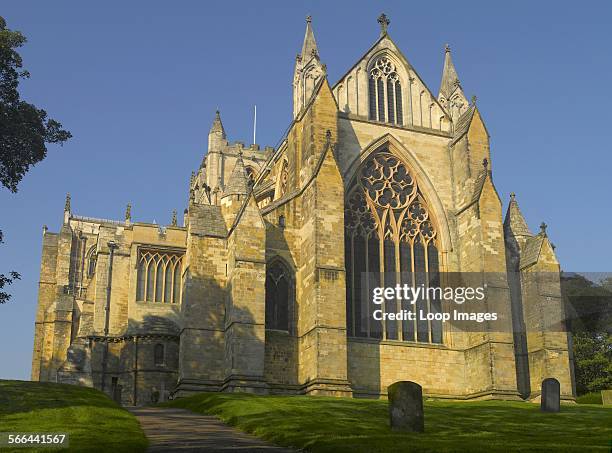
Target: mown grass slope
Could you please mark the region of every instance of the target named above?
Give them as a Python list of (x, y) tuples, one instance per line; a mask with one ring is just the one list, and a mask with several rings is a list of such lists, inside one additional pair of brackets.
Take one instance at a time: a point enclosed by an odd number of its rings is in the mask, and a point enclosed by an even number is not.
[(425, 420), (426, 432), (422, 434), (400, 434), (391, 432), (388, 419), (388, 405), (386, 401), (341, 398), (268, 396), (237, 394), (204, 393), (166, 403), (171, 406), (185, 408), (199, 413), (214, 414), (227, 423), (279, 445), (301, 448), (314, 452), (392, 452), (427, 451), (432, 452), (455, 451), (491, 452), (500, 451), (581, 451), (609, 451), (612, 437), (612, 409), (594, 405), (563, 405), (560, 413), (541, 413), (538, 405), (521, 402), (482, 401), (476, 402), (426, 401), (425, 406)]
[[(119, 406), (100, 391), (94, 389), (60, 384), (4, 380), (0, 380), (0, 432), (21, 432), (38, 433), (64, 432), (69, 434), (69, 451), (82, 452), (144, 452), (148, 444), (138, 422), (134, 416)], [(14, 451), (25, 452), (25, 448), (16, 448)], [(12, 451), (2, 447), (1, 451)]]

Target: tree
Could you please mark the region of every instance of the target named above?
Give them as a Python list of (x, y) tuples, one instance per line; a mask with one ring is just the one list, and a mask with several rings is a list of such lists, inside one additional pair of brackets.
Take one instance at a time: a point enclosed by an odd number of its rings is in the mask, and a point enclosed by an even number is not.
[[(18, 31), (13, 31), (7, 28), (5, 19), (0, 16), (0, 183), (12, 193), (17, 192), (17, 186), (31, 166), (43, 160), (47, 153), (46, 145), (52, 143), (62, 144), (71, 137), (70, 132), (64, 130), (59, 122), (46, 116), (48, 112), (22, 100), (18, 90), (20, 80), (30, 77), (28, 71), (24, 70), (21, 56), (16, 50), (25, 44), (27, 38)], [(0, 274), (0, 304), (7, 302), (11, 296), (1, 289), (20, 278), (19, 273), (12, 271), (8, 275)], [(4, 238), (0, 229), (0, 244)]]
[(602, 390), (612, 388), (612, 292), (609, 279), (597, 284), (578, 274), (564, 274), (561, 281), (566, 305), (566, 311), (570, 319), (568, 327), (572, 334), (575, 370), (576, 390), (579, 395)]

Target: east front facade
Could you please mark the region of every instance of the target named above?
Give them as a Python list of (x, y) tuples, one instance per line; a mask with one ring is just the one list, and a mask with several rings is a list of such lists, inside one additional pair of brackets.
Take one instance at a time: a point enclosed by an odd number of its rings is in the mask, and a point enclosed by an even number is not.
[[(462, 399), (538, 399), (543, 379), (552, 377), (560, 381), (562, 399), (574, 399), (572, 361), (566, 332), (542, 329), (549, 317), (563, 317), (558, 262), (544, 225), (537, 235), (529, 229), (513, 195), (503, 220), (502, 203), (493, 181), (488, 133), (475, 99), (466, 99), (449, 48), (445, 48), (441, 87), (435, 96), (389, 36), (387, 17), (379, 17), (380, 35), (369, 50), (332, 86), (328, 80), (308, 17), (303, 47), (296, 58), (293, 82), (293, 121), (277, 149), (229, 142), (218, 111), (212, 123), (205, 158), (189, 180), (187, 208), (167, 226), (134, 221), (128, 205), (124, 220), (108, 220), (76, 215), (67, 196), (62, 229), (52, 234), (45, 226), (31, 379), (97, 387), (124, 404), (144, 404), (204, 391), (382, 397), (393, 382), (407, 380), (419, 383), (430, 397)], [(375, 321), (365, 310), (362, 274), (379, 275), (391, 287), (407, 274), (426, 278), (447, 273), (478, 273), (490, 290), (486, 295), (506, 314), (507, 328), (467, 332), (437, 321)], [(448, 309), (435, 301), (422, 301), (416, 308), (431, 313)], [(539, 286), (527, 284), (540, 273), (557, 277)]]

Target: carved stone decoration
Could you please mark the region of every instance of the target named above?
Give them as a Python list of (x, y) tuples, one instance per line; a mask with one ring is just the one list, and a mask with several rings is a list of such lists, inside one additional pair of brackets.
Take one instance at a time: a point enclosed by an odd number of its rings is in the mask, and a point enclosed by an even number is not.
[(380, 237), (384, 239), (386, 229), (390, 229), (390, 237), (395, 241), (413, 241), (417, 234), (426, 243), (435, 239), (436, 235), (436, 230), (430, 219), (426, 203), (418, 190), (416, 182), (409, 172), (405, 164), (392, 154), (387, 152), (380, 152), (370, 159), (363, 165), (352, 191), (349, 195), (345, 213), (346, 227), (353, 234), (369, 236), (376, 230)]

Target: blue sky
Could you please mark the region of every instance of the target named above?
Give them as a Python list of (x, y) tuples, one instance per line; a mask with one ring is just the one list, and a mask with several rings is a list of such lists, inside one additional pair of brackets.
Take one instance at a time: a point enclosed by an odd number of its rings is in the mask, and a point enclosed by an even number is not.
[(43, 223), (56, 232), (61, 224), (65, 192), (71, 192), (73, 212), (81, 215), (121, 219), (128, 201), (132, 203), (133, 220), (170, 223), (173, 208), (181, 212), (186, 205), (188, 177), (202, 159), (215, 109), (219, 106), (229, 139), (251, 143), (253, 104), (258, 108), (258, 143), (275, 146), (291, 119), (291, 80), (296, 53), (301, 49), (306, 15), (311, 14), (321, 57), (327, 65), (330, 81), (335, 82), (372, 44), (380, 32), (376, 19), (383, 10), (391, 19), (389, 33), (433, 92), (437, 94), (442, 70), (444, 43), (451, 43), (454, 61), (468, 98), (474, 93), (491, 135), (493, 178), (505, 204), (513, 190), (533, 231), (544, 220), (565, 271), (608, 271), (612, 254), (611, 151), (608, 136), (612, 118), (605, 93), (609, 90), (612, 60), (609, 4), (584, 2), (570, 6), (541, 2), (296, 2), (279, 1), (211, 2), (181, 1), (32, 2), (4, 1), (1, 13), (11, 28), (20, 30), (30, 39), (21, 52), (32, 78), (22, 84), (22, 97), (45, 109), (75, 135), (64, 147), (50, 147), (47, 159), (28, 172), (16, 195), (0, 188), (0, 226), (7, 242), (0, 247), (0, 272), (17, 269), (24, 277), (10, 288), (14, 299), (0, 309), (0, 378), (29, 379)]

